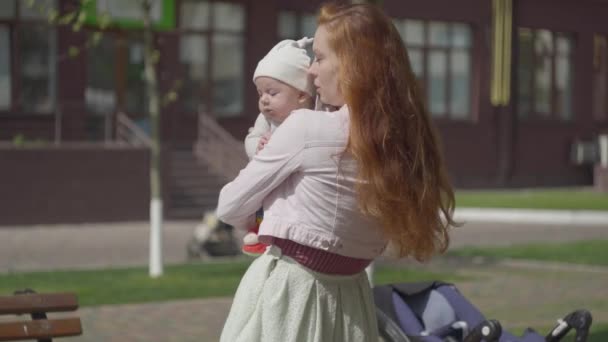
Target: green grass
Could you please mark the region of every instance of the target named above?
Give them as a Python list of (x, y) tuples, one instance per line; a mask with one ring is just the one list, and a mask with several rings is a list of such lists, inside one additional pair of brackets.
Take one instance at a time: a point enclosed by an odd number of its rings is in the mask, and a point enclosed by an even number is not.
[(38, 292), (73, 292), (77, 294), (81, 305), (86, 306), (109, 304), (135, 303), (179, 299), (212, 297), (232, 295), (236, 289), (238, 282), (248, 265), (246, 261), (205, 264), (189, 264), (169, 266), (165, 268), (165, 275), (155, 279), (149, 278), (147, 268), (133, 268), (98, 270), (59, 271), (49, 272), (16, 273), (0, 275), (0, 294), (9, 294), (18, 289), (31, 288)]
[[(197, 263), (169, 266), (165, 267), (165, 275), (156, 279), (151, 279), (146, 268), (130, 268), (120, 269), (41, 272), (0, 274), (0, 295), (8, 295), (19, 289), (31, 288), (38, 292), (72, 292), (77, 293), (81, 306), (92, 306), (108, 304), (119, 304), (228, 296), (232, 296), (251, 260), (241, 260), (239, 261), (208, 263)], [(376, 268), (376, 279), (377, 283), (414, 281), (438, 279), (450, 281), (457, 279), (451, 274), (442, 274), (385, 266)]]
[(456, 192), (456, 207), (502, 208), (548, 209), (563, 210), (589, 210), (608, 211), (608, 194), (589, 191), (577, 190), (515, 190), (493, 191), (473, 191), (461, 190)]
[(481, 256), (496, 259), (508, 258), (534, 260), (593, 265), (608, 266), (608, 240), (594, 240), (590, 241), (582, 241), (563, 243), (544, 243), (502, 247), (467, 247), (461, 248), (448, 252), (448, 255), (464, 257), (470, 257)]
[(590, 331), (590, 335), (587, 341), (588, 342), (604, 342), (608, 341), (608, 323), (601, 323), (603, 324), (598, 324), (596, 325), (592, 324)]

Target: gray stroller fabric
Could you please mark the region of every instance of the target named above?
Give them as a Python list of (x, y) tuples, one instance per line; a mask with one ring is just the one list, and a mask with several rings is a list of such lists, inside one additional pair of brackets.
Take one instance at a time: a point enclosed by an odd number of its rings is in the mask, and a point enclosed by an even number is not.
[(441, 293), (436, 290), (432, 290), (416, 296), (412, 296), (408, 303), (413, 312), (420, 318), (426, 331), (431, 332), (449, 325), (458, 320), (455, 312), (445, 297)]

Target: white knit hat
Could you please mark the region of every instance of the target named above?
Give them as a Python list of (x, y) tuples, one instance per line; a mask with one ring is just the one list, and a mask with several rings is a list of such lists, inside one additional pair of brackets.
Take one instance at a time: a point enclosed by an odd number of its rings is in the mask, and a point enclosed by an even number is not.
[(312, 81), (307, 72), (310, 65), (310, 58), (305, 50), (306, 46), (312, 43), (313, 39), (305, 37), (297, 41), (291, 40), (284, 40), (275, 45), (268, 53), (265, 57), (260, 60), (254, 73), (253, 79), (264, 76), (273, 78), (285, 83), (307, 93), (312, 96), (313, 94), (313, 86)]

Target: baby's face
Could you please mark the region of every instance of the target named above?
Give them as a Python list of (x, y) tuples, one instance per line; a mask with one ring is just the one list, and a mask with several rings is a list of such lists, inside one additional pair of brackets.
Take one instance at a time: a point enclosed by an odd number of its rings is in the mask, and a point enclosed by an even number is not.
[(258, 105), (260, 112), (276, 125), (280, 125), (289, 115), (293, 111), (302, 107), (308, 96), (306, 93), (302, 92), (295, 88), (273, 78), (263, 76), (255, 79), (255, 83), (259, 97)]

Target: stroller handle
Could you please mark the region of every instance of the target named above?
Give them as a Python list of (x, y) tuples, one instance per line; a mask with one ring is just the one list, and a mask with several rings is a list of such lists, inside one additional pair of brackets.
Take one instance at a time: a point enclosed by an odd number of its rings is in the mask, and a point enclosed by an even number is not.
[(555, 342), (559, 341), (574, 327), (576, 334), (574, 341), (577, 342), (586, 342), (592, 321), (592, 314), (588, 311), (583, 309), (572, 312), (562, 319), (558, 320), (558, 323), (545, 338), (547, 342)]

